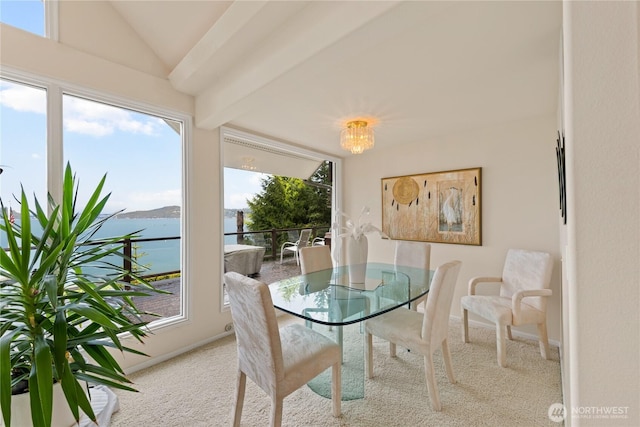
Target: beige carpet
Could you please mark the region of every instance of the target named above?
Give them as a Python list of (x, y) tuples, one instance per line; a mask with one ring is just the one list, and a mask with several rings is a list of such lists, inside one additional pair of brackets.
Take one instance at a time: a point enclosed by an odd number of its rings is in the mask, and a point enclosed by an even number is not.
[[(342, 417), (332, 418), (330, 400), (319, 396), (304, 386), (284, 400), (283, 426), (559, 426), (547, 417), (550, 404), (562, 402), (558, 348), (551, 347), (552, 360), (545, 360), (540, 356), (537, 342), (518, 338), (507, 342), (508, 369), (497, 366), (494, 331), (482, 328), (471, 328), (469, 345), (461, 343), (460, 323), (452, 321), (449, 338), (456, 384), (450, 384), (446, 376), (440, 352), (436, 352), (436, 374), (443, 410), (437, 413), (431, 409), (426, 387), (422, 357), (399, 348), (397, 359), (388, 358), (388, 344), (380, 340), (374, 340), (375, 378), (365, 381), (365, 399), (342, 402)], [(111, 426), (230, 426), (234, 396), (236, 369), (236, 347), (234, 337), (230, 336), (176, 358), (130, 375), (140, 393), (117, 391), (121, 409), (113, 415)], [(270, 399), (249, 379), (241, 426), (267, 426), (269, 422)], [(285, 322), (298, 321), (288, 317)]]

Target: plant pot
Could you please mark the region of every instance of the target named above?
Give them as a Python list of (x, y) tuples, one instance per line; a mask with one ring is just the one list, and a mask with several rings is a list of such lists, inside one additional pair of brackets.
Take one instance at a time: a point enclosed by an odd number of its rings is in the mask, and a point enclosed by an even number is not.
[(367, 259), (368, 255), (368, 238), (363, 234), (357, 239), (350, 235), (347, 240), (347, 260), (349, 275), (349, 281), (353, 284), (361, 284), (365, 283)]
[[(76, 425), (75, 419), (69, 407), (60, 384), (57, 383), (53, 385), (53, 409), (51, 426), (56, 427), (67, 427)], [(30, 400), (29, 392), (24, 393), (12, 396), (11, 405), (11, 426), (32, 427), (33, 425), (31, 417)], [(2, 418), (0, 416), (0, 426), (5, 426)]]

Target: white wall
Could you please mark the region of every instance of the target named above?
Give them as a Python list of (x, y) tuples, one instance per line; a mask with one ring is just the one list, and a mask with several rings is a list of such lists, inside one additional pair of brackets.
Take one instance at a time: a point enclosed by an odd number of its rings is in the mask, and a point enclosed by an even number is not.
[(61, 43), (40, 37), (14, 27), (0, 23), (0, 48), (2, 65), (48, 77), (75, 85), (103, 92), (110, 95), (126, 97), (137, 101), (172, 109), (181, 112), (193, 114), (194, 102), (192, 97), (175, 91), (166, 78), (156, 77), (69, 47)]
[[(374, 224), (381, 227), (381, 179), (387, 177), (477, 167), (482, 167), (482, 246), (475, 246), (433, 243), (430, 262), (433, 267), (453, 259), (461, 260), (462, 264), (451, 314), (460, 317), (459, 297), (466, 294), (468, 279), (478, 275), (500, 275), (508, 248), (519, 248), (547, 251), (553, 255), (555, 262), (551, 288), (553, 293), (548, 306), (549, 339), (559, 342), (561, 337), (561, 317), (560, 258), (558, 238), (559, 214), (557, 172), (555, 152), (557, 121), (555, 115), (511, 123), (493, 128), (425, 140), (421, 143), (398, 146), (386, 150), (375, 148), (361, 155), (348, 157), (344, 163), (344, 211), (355, 217), (364, 204), (370, 206)], [(371, 235), (369, 239), (370, 260), (392, 262), (394, 243)], [(535, 328), (526, 327), (519, 330), (535, 334)]]
[(564, 390), (566, 407), (569, 411), (593, 408), (627, 408), (626, 416), (614, 419), (580, 416), (570, 418), (568, 425), (613, 425), (640, 426), (640, 324), (639, 311), (640, 255), (640, 40), (640, 8), (638, 2), (564, 2), (565, 73), (565, 112), (567, 133), (569, 222), (568, 227), (566, 316), (569, 316), (564, 369), (570, 387)]
[(60, 43), (91, 55), (153, 75), (164, 79), (170, 71), (130, 26), (114, 9), (110, 1), (92, 1), (58, 1), (59, 29), (59, 38)]

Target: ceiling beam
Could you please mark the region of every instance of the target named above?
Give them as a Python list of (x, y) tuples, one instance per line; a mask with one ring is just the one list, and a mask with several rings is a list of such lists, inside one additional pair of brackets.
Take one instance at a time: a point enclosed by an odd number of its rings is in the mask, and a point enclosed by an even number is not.
[[(252, 55), (247, 55), (225, 72), (223, 77), (218, 79), (196, 97), (196, 125), (202, 128), (213, 129), (230, 121), (251, 106), (251, 97), (286, 73), (328, 47), (336, 43), (351, 33), (397, 6), (401, 2), (307, 2), (302, 8), (257, 45)], [(276, 2), (282, 4), (299, 4), (299, 2)], [(263, 16), (267, 19), (268, 12)]]
[(196, 84), (197, 74), (215, 58), (219, 51), (241, 32), (246, 29), (247, 24), (266, 6), (267, 1), (253, 1), (249, 2), (234, 1), (221, 17), (193, 47), (183, 58), (169, 75), (169, 80), (177, 90), (193, 94)]

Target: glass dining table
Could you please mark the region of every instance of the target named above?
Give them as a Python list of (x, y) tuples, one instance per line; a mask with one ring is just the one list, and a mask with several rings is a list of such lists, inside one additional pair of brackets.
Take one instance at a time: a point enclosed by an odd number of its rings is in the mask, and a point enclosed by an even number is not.
[[(411, 303), (428, 293), (433, 272), (417, 268), (381, 263), (367, 263), (365, 283), (349, 283), (349, 266), (342, 266), (288, 278), (275, 282), (269, 285), (274, 307), (291, 315), (304, 319), (307, 326), (332, 338), (341, 345), (343, 357), (342, 372), (342, 400), (360, 399), (364, 397), (364, 345), (362, 321), (404, 306), (409, 308)], [(329, 398), (331, 390), (331, 377), (329, 369), (307, 384), (316, 393)]]

